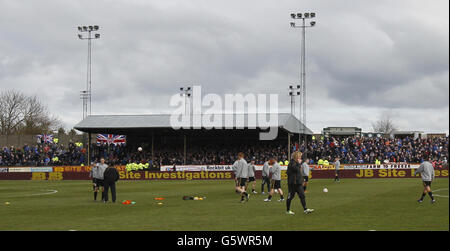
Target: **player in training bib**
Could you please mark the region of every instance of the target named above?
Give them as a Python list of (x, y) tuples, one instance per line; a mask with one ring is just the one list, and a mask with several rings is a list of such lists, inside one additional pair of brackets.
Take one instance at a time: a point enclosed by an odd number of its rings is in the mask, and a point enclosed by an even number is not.
[(255, 174), (256, 169), (255, 168), (255, 162), (253, 159), (248, 166), (248, 187), (250, 187), (250, 183), (251, 183), (252, 189), (252, 193), (256, 194), (257, 192), (255, 190), (256, 183)]
[(262, 171), (262, 177), (261, 192), (262, 194), (266, 193), (264, 191), (264, 186), (267, 185), (267, 191), (270, 192), (270, 170), (269, 161), (266, 161), (263, 166)]
[(415, 174), (416, 176), (419, 172), (420, 173), (422, 178), (424, 189), (420, 199), (417, 202), (422, 203), (425, 196), (426, 196), (427, 192), (431, 199), (431, 203), (435, 203), (436, 202), (433, 196), (431, 189), (431, 184), (435, 177), (435, 174), (433, 166), (431, 162), (431, 158), (426, 158), (426, 160), (422, 163), (421, 164), (417, 170), (416, 168)]
[(235, 192), (238, 193), (239, 193), (239, 189), (240, 185), (239, 184), (239, 180), (237, 175), (238, 161), (239, 160), (236, 160), (233, 165), (232, 168), (234, 172), (235, 182)]
[(238, 155), (238, 159), (236, 165), (236, 176), (238, 180), (238, 185), (237, 189), (241, 195), (241, 202), (244, 202), (244, 198), (245, 198), (247, 202), (249, 200), (249, 196), (247, 192), (246, 191), (246, 186), (248, 175), (248, 164), (244, 158), (244, 153), (240, 152)]
[(93, 166), (90, 172), (90, 177), (94, 178), (93, 179), (93, 181), (94, 201), (98, 200), (97, 199), (97, 196), (100, 186), (101, 188), (102, 194), (101, 192), (102, 202), (104, 199), (104, 183), (103, 181), (104, 177), (104, 173), (105, 169), (109, 166), (105, 163), (105, 159), (101, 158), (99, 163)]
[(306, 192), (309, 179), (310, 169), (310, 168), (308, 164), (309, 159), (305, 157), (304, 157), (301, 165), (301, 169), (303, 177), (303, 187), (305, 194)]
[(335, 158), (335, 162), (331, 163), (335, 166), (335, 177), (334, 181), (336, 182), (340, 182), (340, 175), (339, 177), (340, 171), (340, 159), (341, 158), (337, 157)]
[(280, 199), (277, 201), (281, 202), (284, 201), (284, 197), (283, 192), (281, 188), (281, 167), (279, 163), (278, 164), (275, 158), (271, 158), (270, 162), (273, 166), (271, 169), (270, 173), (272, 174), (271, 189), (268, 198), (263, 201), (267, 202), (271, 201), (271, 199), (276, 189), (278, 191), (280, 195)]

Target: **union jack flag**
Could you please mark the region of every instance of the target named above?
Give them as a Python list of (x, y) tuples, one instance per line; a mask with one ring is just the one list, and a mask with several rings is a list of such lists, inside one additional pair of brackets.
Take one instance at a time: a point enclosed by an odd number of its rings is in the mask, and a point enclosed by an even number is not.
[(127, 143), (126, 142), (126, 136), (124, 135), (105, 134), (104, 134), (98, 134), (97, 137), (97, 145), (103, 144), (107, 143), (108, 145), (111, 144), (118, 145)]
[(42, 143), (52, 143), (53, 141), (53, 135), (41, 134), (43, 135), (39, 134), (41, 135), (37, 135), (38, 139), (40, 139)]

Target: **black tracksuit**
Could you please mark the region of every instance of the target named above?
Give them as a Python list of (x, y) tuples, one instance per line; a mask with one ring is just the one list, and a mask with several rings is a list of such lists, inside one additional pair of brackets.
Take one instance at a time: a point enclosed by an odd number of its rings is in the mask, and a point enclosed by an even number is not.
[(116, 200), (116, 191), (115, 182), (119, 180), (119, 174), (116, 168), (112, 167), (109, 167), (105, 169), (104, 174), (104, 200), (105, 202), (108, 201), (108, 196), (109, 188), (111, 188), (112, 201), (115, 202)]
[(287, 211), (291, 210), (290, 209), (291, 200), (294, 198), (296, 193), (297, 193), (301, 201), (301, 203), (305, 211), (307, 209), (306, 204), (305, 196), (303, 186), (303, 180), (304, 182), (303, 176), (301, 170), (301, 164), (297, 162), (293, 159), (289, 164), (287, 169), (288, 185), (289, 194), (286, 202), (287, 206)]

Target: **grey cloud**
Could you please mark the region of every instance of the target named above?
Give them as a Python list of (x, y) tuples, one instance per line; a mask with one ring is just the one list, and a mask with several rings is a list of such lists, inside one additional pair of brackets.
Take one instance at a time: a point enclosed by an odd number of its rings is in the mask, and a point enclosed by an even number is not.
[[(281, 109), (289, 111), (289, 102), (286, 93), (287, 85), (298, 82), (299, 71), (300, 33), (289, 28), (291, 10), (317, 10), (317, 27), (307, 31), (307, 52), (309, 121), (316, 126), (316, 131), (328, 125), (319, 116), (338, 107), (354, 107), (346, 120), (354, 124), (365, 124), (363, 119), (377, 109), (417, 110), (422, 116), (427, 116), (425, 109), (448, 110), (448, 2), (443, 0), (425, 4), (420, 1), (311, 1), (304, 1), (301, 6), (294, 0), (277, 3), (268, 0), (252, 1), (124, 1), (58, 1), (54, 0), (30, 1), (0, 0), (0, 27), (2, 31), (0, 42), (0, 89), (15, 88), (30, 93), (41, 92), (52, 111), (66, 120), (69, 128), (79, 119), (77, 113), (82, 108), (78, 94), (85, 86), (87, 44), (76, 37), (78, 25), (100, 24), (101, 39), (93, 42), (93, 107), (95, 113), (152, 113), (170, 110), (169, 99), (184, 84), (202, 84), (204, 93), (267, 92), (279, 93)], [(320, 100), (329, 100), (332, 107)], [(409, 120), (411, 127), (415, 126), (414, 120)], [(431, 102), (423, 96), (432, 97)], [(447, 131), (448, 124), (441, 127)], [(443, 118), (448, 122), (448, 114)]]

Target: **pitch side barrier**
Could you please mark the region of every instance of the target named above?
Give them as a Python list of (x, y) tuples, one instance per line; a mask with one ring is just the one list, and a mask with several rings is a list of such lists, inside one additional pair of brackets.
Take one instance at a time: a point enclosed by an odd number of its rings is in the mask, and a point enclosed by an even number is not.
[[(232, 165), (184, 165), (174, 166), (164, 165), (160, 167), (161, 171), (212, 171), (233, 171)], [(414, 169), (418, 168), (421, 164), (399, 163), (389, 163), (380, 165), (370, 164), (341, 164), (341, 169), (394, 169)], [(336, 166), (332, 165), (310, 165), (311, 170), (334, 170)], [(258, 171), (262, 170), (263, 165), (255, 165), (255, 169)], [(287, 170), (287, 165), (281, 165), (281, 170)]]
[[(234, 173), (229, 166), (217, 165), (219, 166), (187, 166), (181, 166), (174, 168), (171, 166), (163, 171), (126, 171), (124, 166), (117, 166), (121, 180), (230, 180), (234, 179)], [(60, 166), (56, 167), (0, 167), (0, 180), (48, 180), (52, 181), (65, 180), (90, 180), (89, 173), (91, 169), (89, 166)], [(404, 165), (394, 164), (385, 164), (380, 166), (370, 165), (343, 165), (340, 174), (340, 178), (419, 178), (419, 175), (414, 175), (415, 169), (420, 165), (416, 164), (408, 164)], [(333, 166), (313, 166), (310, 175), (310, 179), (330, 179), (334, 178), (335, 170)], [(436, 178), (448, 178), (448, 165), (435, 167), (435, 172)], [(255, 178), (260, 179), (262, 166), (256, 166)], [(287, 179), (286, 166), (282, 166), (282, 179)]]

